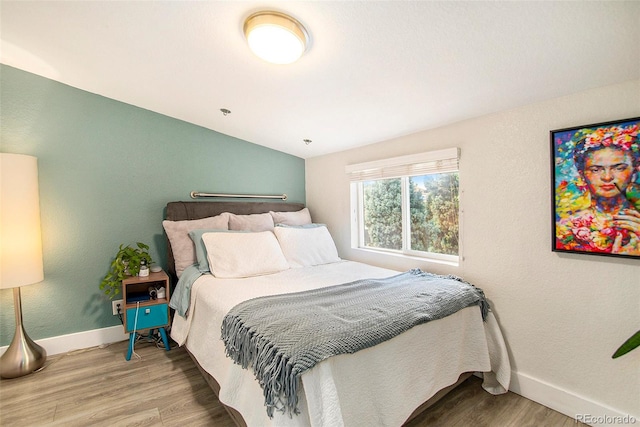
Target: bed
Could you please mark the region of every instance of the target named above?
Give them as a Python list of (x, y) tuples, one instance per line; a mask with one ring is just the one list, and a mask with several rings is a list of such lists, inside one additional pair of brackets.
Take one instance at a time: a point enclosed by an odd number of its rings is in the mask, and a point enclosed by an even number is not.
[[(388, 340), (350, 354), (340, 354), (320, 361), (301, 375), (297, 406), (298, 414), (276, 411), (269, 415), (265, 409), (265, 395), (252, 370), (244, 369), (229, 358), (221, 337), (221, 328), (226, 315), (241, 303), (258, 297), (306, 292), (363, 279), (379, 279), (397, 276), (400, 272), (340, 259), (331, 253), (329, 261), (300, 266), (294, 258), (286, 258), (290, 265), (268, 274), (251, 274), (247, 277), (234, 277), (233, 268), (249, 268), (238, 261), (221, 267), (216, 259), (209, 258), (212, 274), (203, 269), (194, 276), (188, 292), (171, 303), (178, 308), (173, 318), (171, 336), (180, 346), (184, 346), (221, 402), (238, 426), (355, 426), (359, 425), (400, 426), (426, 409), (474, 372), (484, 373), (483, 388), (493, 394), (505, 393), (509, 386), (510, 367), (502, 335), (493, 314), (489, 311), (484, 321), (479, 305), (468, 306), (442, 318), (417, 325)], [(305, 228), (311, 221), (303, 204), (275, 202), (172, 202), (167, 205), (164, 224), (169, 238), (168, 270), (174, 281), (181, 274), (183, 283), (199, 263), (198, 244), (189, 248), (188, 232), (192, 244), (214, 235), (224, 239), (235, 233), (209, 232), (227, 224), (232, 231), (246, 231), (231, 237), (261, 234), (251, 228), (271, 214), (274, 226), (280, 218), (292, 228)], [(229, 248), (221, 245), (218, 254), (224, 259)], [(216, 250), (214, 244), (207, 240), (210, 257)], [(255, 249), (248, 247), (240, 251), (241, 255)], [(190, 260), (196, 264), (187, 267)]]

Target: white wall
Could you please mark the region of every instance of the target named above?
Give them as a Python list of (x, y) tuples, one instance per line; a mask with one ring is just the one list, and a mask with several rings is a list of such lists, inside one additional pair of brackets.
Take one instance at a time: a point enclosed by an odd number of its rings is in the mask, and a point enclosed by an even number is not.
[[(601, 88), (486, 116), (344, 152), (308, 159), (306, 163), (306, 196), (314, 221), (328, 224), (342, 257), (400, 270), (418, 267), (440, 274), (456, 274), (484, 289), (500, 322), (511, 356), (514, 390), (572, 416), (584, 411), (634, 415), (640, 422), (640, 349), (613, 361), (610, 356), (622, 342), (640, 328), (640, 261), (596, 256), (552, 253), (551, 248), (551, 190), (549, 130), (640, 116), (640, 80)], [(458, 267), (377, 255), (350, 248), (349, 184), (344, 171), (345, 165), (448, 147), (461, 147), (462, 260)]]

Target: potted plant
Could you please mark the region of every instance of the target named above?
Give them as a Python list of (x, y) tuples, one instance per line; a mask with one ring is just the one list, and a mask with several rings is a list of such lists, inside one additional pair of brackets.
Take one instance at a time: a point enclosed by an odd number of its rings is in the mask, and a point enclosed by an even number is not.
[(134, 275), (138, 275), (141, 265), (151, 266), (152, 259), (148, 252), (149, 246), (141, 242), (137, 242), (136, 247), (120, 245), (119, 250), (111, 263), (109, 271), (102, 280), (100, 284), (100, 288), (108, 297), (112, 299), (120, 293), (122, 280), (128, 276)]

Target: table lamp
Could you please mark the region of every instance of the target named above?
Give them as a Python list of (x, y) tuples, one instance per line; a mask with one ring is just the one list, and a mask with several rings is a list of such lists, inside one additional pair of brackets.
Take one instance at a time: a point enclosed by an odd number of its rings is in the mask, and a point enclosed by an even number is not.
[(37, 283), (43, 280), (43, 267), (39, 201), (37, 161), (35, 157), (18, 154), (0, 153), (0, 289), (13, 288), (15, 316), (15, 334), (11, 343), (4, 354), (0, 358), (0, 378), (14, 378), (29, 374), (41, 368), (46, 361), (46, 351), (27, 336), (22, 323), (22, 316), (20, 286)]

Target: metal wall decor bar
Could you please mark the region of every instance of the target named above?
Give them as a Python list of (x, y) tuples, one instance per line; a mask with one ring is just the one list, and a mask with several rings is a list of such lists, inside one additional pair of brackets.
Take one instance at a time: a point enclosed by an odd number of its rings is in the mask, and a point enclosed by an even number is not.
[(213, 193), (209, 193), (193, 191), (190, 194), (191, 198), (195, 199), (198, 198), (208, 198), (212, 197), (229, 198), (249, 198), (272, 199), (278, 199), (287, 200), (287, 194), (277, 195), (266, 195), (244, 194), (231, 194)]

